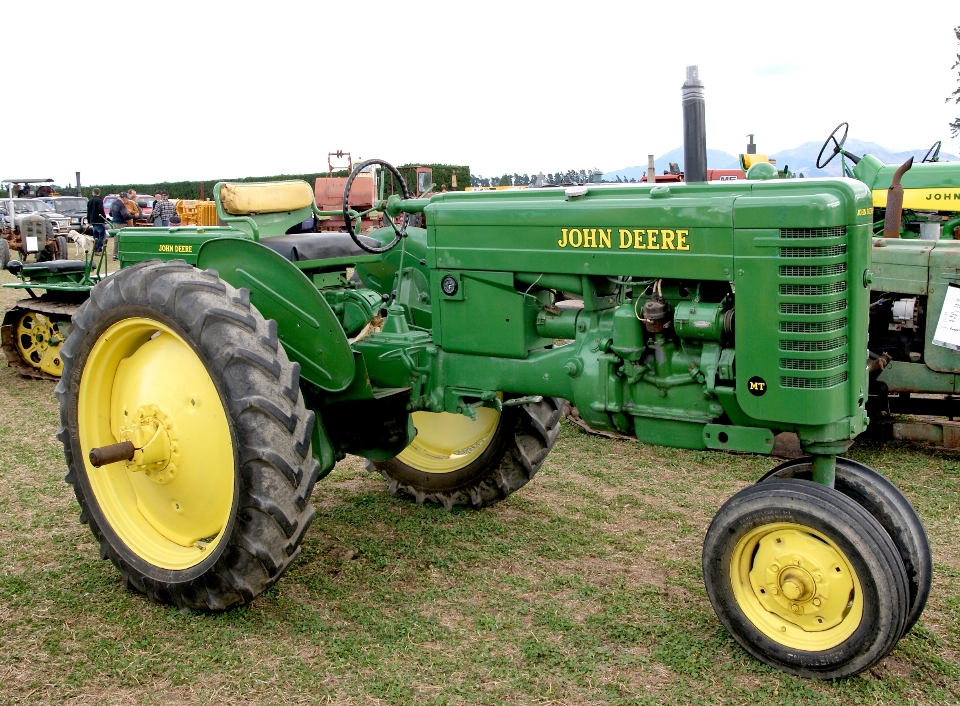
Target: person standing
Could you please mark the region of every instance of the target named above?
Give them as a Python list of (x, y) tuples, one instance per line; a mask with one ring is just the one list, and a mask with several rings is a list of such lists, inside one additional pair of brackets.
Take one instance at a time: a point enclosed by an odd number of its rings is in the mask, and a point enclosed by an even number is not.
[(130, 220), (126, 224), (130, 226), (134, 226), (136, 220), (142, 218), (142, 212), (137, 202), (137, 193), (135, 189), (130, 189), (125, 196), (121, 195), (124, 200), (124, 204), (130, 216)]
[[(117, 228), (122, 228), (127, 225), (132, 225), (134, 217), (128, 210), (126, 205), (127, 201), (121, 193), (113, 202), (110, 211), (110, 219)], [(118, 243), (119, 233), (114, 237), (113, 254), (113, 260), (118, 260)]]
[(168, 199), (168, 193), (164, 191), (156, 193), (156, 200), (153, 207), (152, 216), (154, 226), (168, 227), (171, 223), (171, 218), (176, 215), (176, 208), (172, 202)]
[(106, 237), (106, 227), (107, 219), (104, 207), (103, 200), (100, 196), (100, 189), (95, 187), (92, 191), (92, 195), (87, 204), (87, 221), (91, 225), (95, 239), (94, 253), (99, 254), (103, 248)]

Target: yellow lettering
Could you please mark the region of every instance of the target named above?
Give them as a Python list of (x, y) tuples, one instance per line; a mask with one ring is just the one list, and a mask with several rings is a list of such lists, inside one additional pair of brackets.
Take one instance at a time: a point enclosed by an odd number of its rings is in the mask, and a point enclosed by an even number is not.
[(634, 234), (635, 238), (634, 243), (634, 249), (645, 249), (646, 245), (644, 244), (642, 239), (645, 232), (643, 229), (634, 229)]
[(619, 247), (622, 249), (631, 248), (633, 236), (630, 230), (621, 228), (619, 229), (620, 243)]
[(597, 248), (596, 237), (596, 229), (587, 229), (583, 229), (584, 239), (583, 248)]
[(561, 248), (565, 247), (568, 243), (568, 230), (565, 228), (562, 229), (562, 236), (560, 240), (558, 240), (558, 244)]
[(673, 230), (663, 229), (661, 233), (663, 245), (663, 249), (674, 249), (674, 239), (675, 235)]
[(158, 252), (174, 252), (174, 249), (172, 245), (163, 244), (159, 244), (161, 245), (158, 245)]
[(660, 231), (656, 229), (647, 229), (648, 247), (650, 249), (660, 249), (660, 246), (657, 242), (657, 235)]
[(582, 243), (582, 232), (578, 229), (574, 228), (569, 230), (569, 241), (571, 246), (577, 248), (581, 247)]
[(611, 229), (606, 229), (606, 231), (603, 229), (598, 229), (599, 233), (599, 247), (611, 248)]
[(686, 241), (689, 231), (685, 229), (679, 229), (676, 231), (677, 241), (677, 250), (685, 251), (689, 251), (690, 248), (688, 243)]

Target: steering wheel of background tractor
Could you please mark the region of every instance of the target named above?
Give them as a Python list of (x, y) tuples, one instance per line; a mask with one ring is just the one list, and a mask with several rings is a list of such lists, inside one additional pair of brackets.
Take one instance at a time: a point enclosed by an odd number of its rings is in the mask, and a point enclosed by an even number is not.
[(941, 146), (941, 141), (939, 140), (933, 144), (922, 159), (922, 163), (933, 162), (937, 162)]
[(371, 165), (378, 164), (391, 173), (399, 182), (403, 199), (409, 199), (410, 197), (404, 178), (394, 166), (385, 161), (377, 159), (370, 159), (362, 162), (354, 167), (346, 182), (343, 197), (343, 212), (346, 228), (352, 239), (362, 250), (374, 254), (381, 254), (394, 248), (404, 236), (409, 220), (409, 214), (403, 213), (399, 229), (389, 215), (384, 219), (393, 227), (395, 234), (394, 240), (382, 247), (372, 247), (364, 243), (359, 239), (354, 227), (354, 220), (363, 217), (376, 209), (372, 207), (360, 212), (355, 212), (354, 217), (350, 217), (349, 197), (353, 181), (362, 171)]
[[(844, 122), (835, 128), (823, 145), (817, 158), (816, 165), (817, 169), (824, 169), (840, 152), (842, 147), (846, 140), (849, 127), (848, 123)], [(823, 162), (824, 153), (832, 142), (834, 146), (832, 153)], [(836, 134), (843, 128), (843, 136), (837, 141)]]

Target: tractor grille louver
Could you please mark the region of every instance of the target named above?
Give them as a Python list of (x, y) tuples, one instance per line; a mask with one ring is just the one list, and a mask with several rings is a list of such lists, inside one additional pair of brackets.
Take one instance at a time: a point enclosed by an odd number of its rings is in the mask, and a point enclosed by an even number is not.
[[(847, 287), (846, 281), (840, 281), (822, 285), (808, 285), (780, 284), (780, 294), (790, 296), (823, 296), (842, 293), (846, 291)], [(780, 276), (787, 276), (782, 274)]]
[[(817, 247), (778, 247), (779, 269), (778, 328), (782, 336), (779, 345), (781, 351), (794, 353), (791, 357), (779, 358), (781, 370), (797, 371), (796, 375), (780, 376), (781, 388), (816, 390), (835, 387), (848, 380), (848, 337), (835, 335), (847, 328), (847, 256), (846, 228), (783, 229), (779, 232), (782, 239), (818, 238)], [(828, 338), (823, 338), (822, 334), (833, 334)]]
[(842, 336), (837, 338), (826, 340), (807, 341), (799, 340), (780, 340), (780, 350), (787, 352), (826, 352), (841, 349), (847, 346), (847, 336)]
[(845, 227), (833, 227), (829, 228), (795, 229), (789, 228), (780, 230), (780, 237), (786, 239), (834, 237), (843, 237), (845, 234)]
[(843, 365), (847, 362), (847, 354), (842, 354), (830, 358), (819, 360), (795, 359), (780, 358), (780, 368), (787, 370), (827, 370), (839, 367)]
[(795, 303), (780, 303), (780, 313), (785, 314), (808, 315), (821, 315), (845, 310), (847, 307), (847, 300), (843, 299), (821, 304)]
[(780, 266), (780, 275), (787, 277), (816, 277), (831, 276), (846, 273), (846, 263), (837, 263), (837, 264), (822, 266)]
[(803, 247), (784, 247), (780, 248), (780, 257), (789, 258), (833, 257), (840, 256), (846, 254), (846, 244), (823, 247), (813, 247), (809, 248)]
[(812, 378), (790, 377), (780, 377), (781, 386), (788, 388), (813, 389), (820, 389), (833, 387), (841, 384), (847, 381), (848, 375), (846, 371), (827, 377)]
[(843, 318), (822, 322), (805, 322), (781, 321), (779, 328), (781, 332), (788, 333), (822, 333), (840, 330), (846, 327), (848, 321), (844, 316)]

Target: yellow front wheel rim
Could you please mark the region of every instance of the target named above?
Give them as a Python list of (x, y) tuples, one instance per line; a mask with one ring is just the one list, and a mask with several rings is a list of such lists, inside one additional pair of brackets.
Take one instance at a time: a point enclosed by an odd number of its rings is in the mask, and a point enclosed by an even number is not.
[(789, 648), (813, 652), (831, 649), (849, 639), (861, 622), (864, 610), (863, 595), (858, 576), (842, 551), (826, 536), (808, 527), (791, 523), (774, 523), (757, 527), (740, 539), (734, 550), (731, 563), (731, 577), (733, 592), (739, 606), (751, 623), (766, 636)]
[[(235, 497), (235, 460), (230, 427), (220, 396), (203, 362), (183, 338), (166, 325), (146, 318), (129, 318), (114, 323), (98, 338), (84, 365), (78, 396), (78, 431), (82, 458), (91, 489), (107, 524), (133, 553), (154, 566), (181, 571), (201, 563), (220, 543), (229, 524)], [(96, 468), (88, 460), (90, 449), (116, 443), (129, 439), (141, 450), (130, 463), (123, 461)]]
[(493, 439), (501, 418), (501, 413), (493, 409), (481, 407), (476, 410), (477, 420), (472, 420), (463, 414), (416, 412), (412, 415), (417, 434), (413, 442), (397, 456), (398, 460), (419, 471), (439, 474), (451, 472), (464, 468), (482, 455)]

